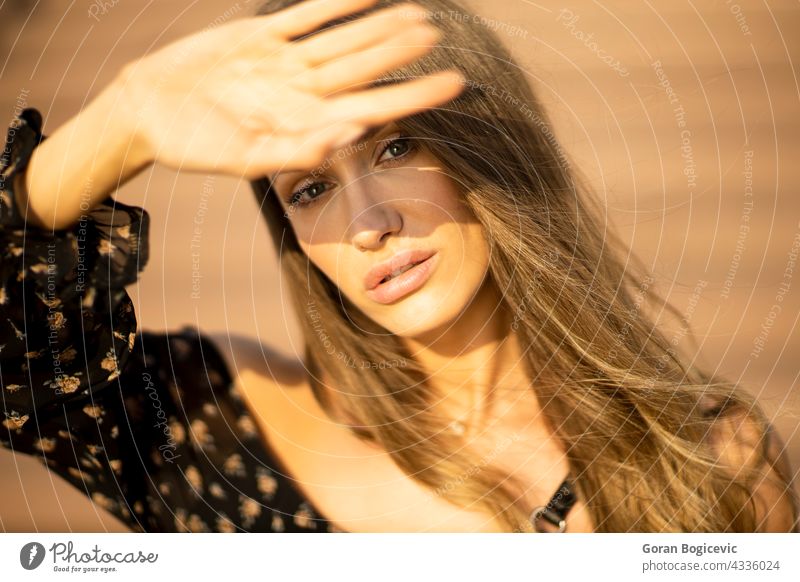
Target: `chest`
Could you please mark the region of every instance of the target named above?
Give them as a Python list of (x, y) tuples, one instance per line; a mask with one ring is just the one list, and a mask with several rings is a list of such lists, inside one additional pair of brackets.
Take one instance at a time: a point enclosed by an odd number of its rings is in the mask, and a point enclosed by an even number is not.
[[(298, 456), (293, 457), (295, 475), (308, 477), (303, 486), (308, 496), (320, 510), (341, 529), (354, 532), (503, 532), (505, 527), (492, 515), (481, 511), (470, 511), (452, 504), (428, 487), (418, 483), (403, 472), (385, 452), (364, 450), (359, 441), (352, 443), (348, 437), (343, 437), (338, 452), (332, 455), (309, 455), (306, 460), (297, 462)], [(527, 488), (523, 493), (526, 507), (532, 508), (546, 505), (557, 492), (568, 469), (556, 461), (547, 468), (524, 443), (516, 442), (492, 459), (492, 464), (514, 474)], [(579, 499), (567, 514), (568, 531), (592, 531), (591, 521), (584, 505)], [(329, 435), (329, 443), (334, 443), (335, 436)]]
[[(251, 391), (246, 400), (270, 449), (294, 480), (294, 484), (317, 509), (340, 530), (351, 532), (495, 532), (506, 531), (495, 517), (483, 511), (465, 509), (452, 504), (432, 489), (412, 479), (396, 465), (388, 453), (361, 440), (347, 430), (329, 420), (309, 391), (294, 388), (290, 391)], [(569, 469), (564, 455), (553, 442), (533, 432), (499, 428), (491, 431), (491, 440), (474, 441), (476, 450), (491, 450), (491, 463), (515, 475), (527, 488), (523, 493), (526, 508), (545, 505), (557, 491)], [(583, 503), (579, 498), (567, 517), (567, 531), (592, 531), (591, 520)]]

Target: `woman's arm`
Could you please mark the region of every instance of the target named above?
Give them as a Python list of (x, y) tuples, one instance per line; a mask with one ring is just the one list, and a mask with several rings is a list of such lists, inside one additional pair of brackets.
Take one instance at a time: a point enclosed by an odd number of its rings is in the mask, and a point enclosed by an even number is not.
[(280, 170), (307, 168), (321, 163), (332, 147), (352, 141), (369, 126), (382, 124), (449, 101), (464, 89), (464, 77), (452, 70), (379, 88), (363, 89), (363, 85), (427, 53), (441, 36), (437, 28), (425, 22), (425, 11), (413, 4), (401, 4), (297, 41), (320, 24), (370, 7), (376, 0), (310, 0), (271, 15), (240, 19), (185, 37), (127, 65), (113, 82), (80, 113), (50, 135), (32, 157), (23, 183), (17, 184), (18, 205), (37, 224), (54, 230), (68, 227), (122, 183), (154, 161), (177, 170), (227, 174), (252, 179)]
[(67, 228), (106, 198), (115, 190), (150, 163), (152, 158), (134, 129), (134, 117), (125, 108), (119, 81), (114, 81), (108, 86), (80, 112), (48, 136), (32, 153), (26, 170), (16, 176), (14, 186), (18, 209), (24, 217), (26, 212), (29, 224), (53, 230)]

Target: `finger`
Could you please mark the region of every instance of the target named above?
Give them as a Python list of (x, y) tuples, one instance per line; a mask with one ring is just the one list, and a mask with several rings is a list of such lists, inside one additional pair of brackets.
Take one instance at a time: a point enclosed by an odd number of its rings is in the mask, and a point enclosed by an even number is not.
[(346, 56), (315, 69), (308, 71), (308, 84), (321, 94), (329, 94), (340, 89), (351, 89), (356, 85), (372, 81), (379, 76), (400, 66), (411, 62), (429, 52), (440, 38), (442, 34), (437, 28), (427, 25), (412, 28), (399, 33), (375, 47)]
[(365, 127), (347, 122), (341, 122), (325, 126), (312, 132), (304, 132), (293, 135), (282, 135), (274, 134), (260, 138), (254, 141), (246, 155), (247, 175), (262, 176), (268, 173), (310, 169), (318, 166), (329, 152), (336, 148), (341, 147), (353, 141), (365, 131)]
[(465, 87), (466, 81), (461, 73), (452, 70), (439, 72), (425, 77), (388, 86), (371, 89), (332, 98), (329, 112), (334, 118), (346, 120), (354, 124), (373, 125), (384, 124), (435, 106), (442, 105), (459, 95)]
[(307, 0), (266, 16), (262, 18), (268, 19), (270, 27), (278, 34), (288, 39), (312, 32), (329, 21), (355, 13), (373, 6), (377, 0)]
[(326, 31), (295, 44), (303, 61), (314, 67), (380, 43), (412, 24), (417, 25), (425, 21), (428, 13), (418, 5), (409, 2), (380, 10), (370, 15)]

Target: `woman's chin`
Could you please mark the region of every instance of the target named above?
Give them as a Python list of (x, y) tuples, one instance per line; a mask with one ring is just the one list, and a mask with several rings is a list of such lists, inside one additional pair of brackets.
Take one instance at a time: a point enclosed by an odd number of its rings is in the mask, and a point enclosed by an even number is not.
[(389, 305), (383, 305), (372, 313), (373, 319), (394, 335), (407, 338), (423, 337), (439, 330), (445, 330), (448, 325), (456, 319), (461, 311), (461, 305), (453, 299), (434, 293), (421, 293)]

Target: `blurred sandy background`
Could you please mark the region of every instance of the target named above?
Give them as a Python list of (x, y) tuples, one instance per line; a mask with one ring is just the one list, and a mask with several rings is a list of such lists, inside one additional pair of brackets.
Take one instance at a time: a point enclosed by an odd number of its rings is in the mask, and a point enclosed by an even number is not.
[[(743, 383), (759, 396), (787, 444), (795, 471), (800, 465), (800, 434), (797, 430), (800, 335), (795, 331), (800, 313), (800, 262), (788, 271), (800, 245), (800, 90), (796, 63), (800, 55), (800, 6), (796, 1), (628, 2), (494, 0), (466, 3), (477, 10), (514, 51), (554, 118), (558, 137), (602, 197), (610, 220), (658, 275), (660, 283), (697, 333), (701, 363)], [(141, 327), (156, 330), (196, 324), (206, 330), (229, 329), (255, 334), (293, 354), (299, 338), (291, 313), (282, 308), (274, 253), (247, 183), (225, 178), (175, 173), (156, 167), (138, 176), (115, 195), (122, 201), (147, 207), (152, 219), (151, 259), (138, 285), (130, 287)], [(7, 126), (19, 105), (40, 108), (48, 135), (75, 113), (128, 61), (171, 40), (218, 22), (252, 13), (258, 1), (57, 1), (7, 0), (0, 4), (0, 117)], [(126, 531), (125, 527), (31, 459), (0, 451), (0, 531)], [(193, 261), (192, 230), (195, 220), (202, 222), (199, 263)], [(192, 275), (201, 272), (200, 298), (192, 298)], [(668, 333), (689, 347), (679, 324)], [(769, 315), (782, 292), (781, 312), (773, 319)], [(739, 229), (749, 216), (749, 232)], [(753, 353), (760, 340), (765, 349)]]

